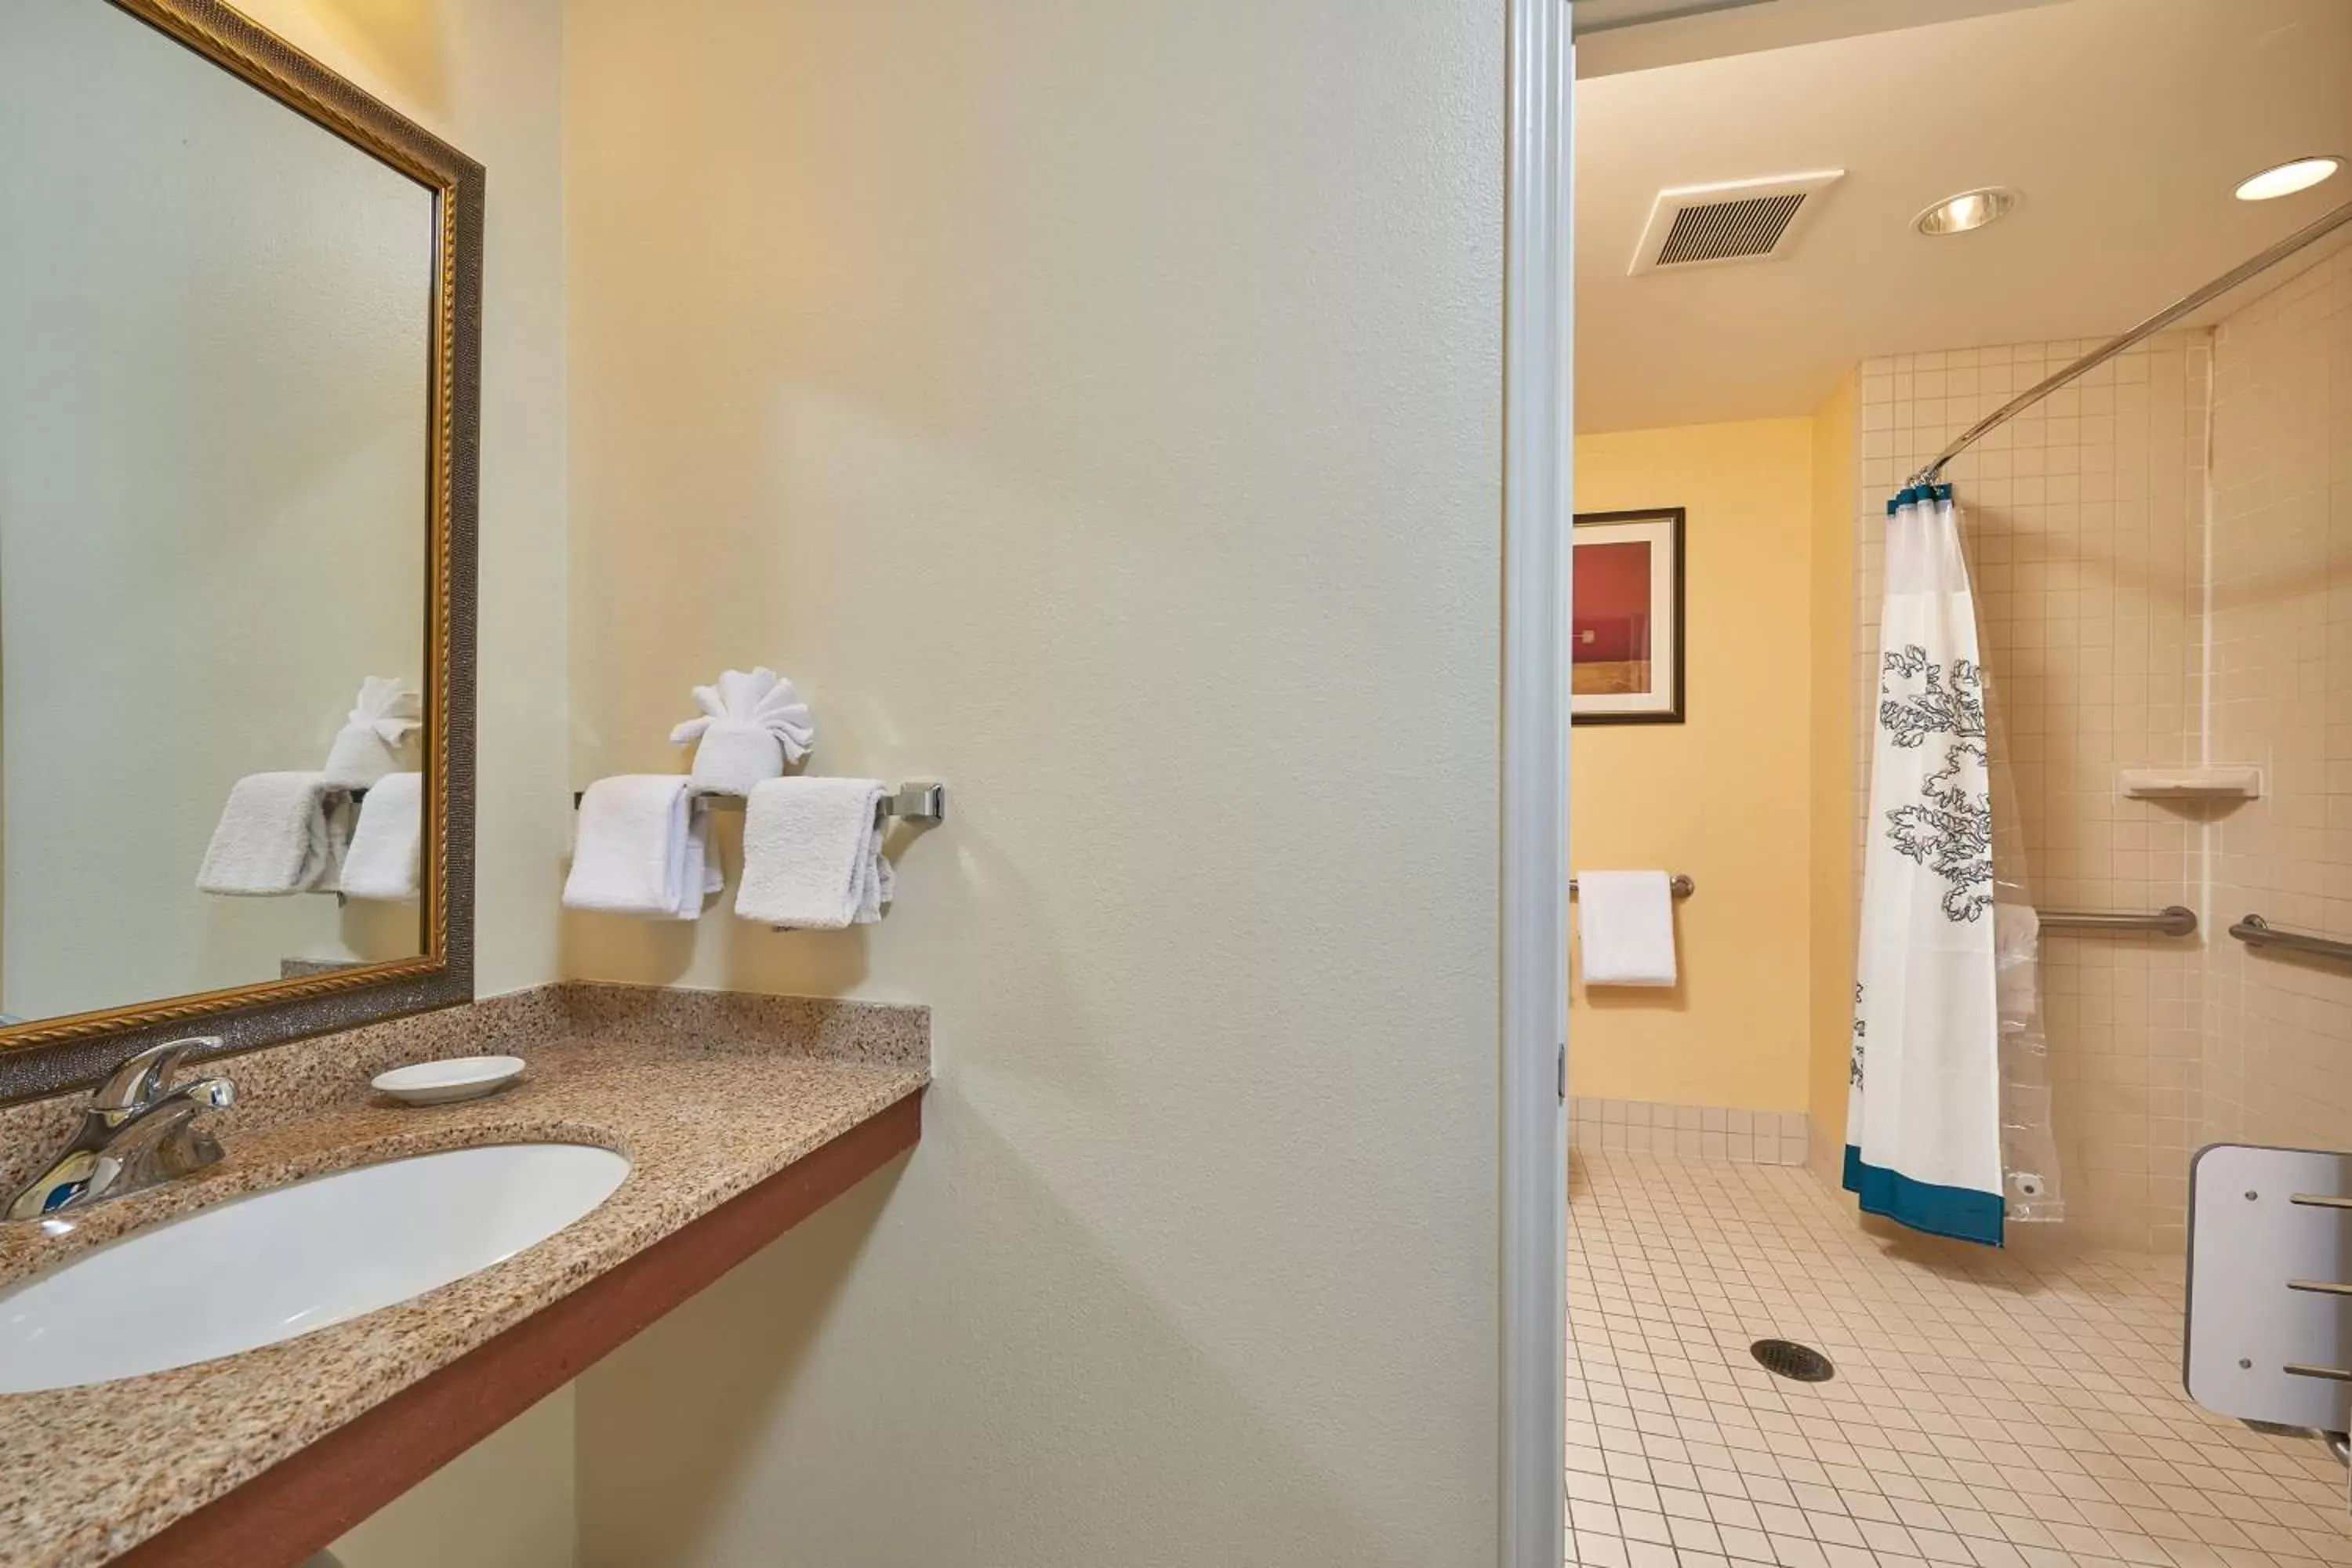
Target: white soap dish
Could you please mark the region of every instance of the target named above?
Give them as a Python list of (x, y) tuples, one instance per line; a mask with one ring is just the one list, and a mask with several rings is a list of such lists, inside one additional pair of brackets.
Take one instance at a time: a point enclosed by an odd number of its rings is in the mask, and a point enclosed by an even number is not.
[(2254, 799), (2262, 795), (2262, 769), (2252, 764), (2200, 764), (2156, 768), (2123, 769), (2118, 775), (2120, 791), (2126, 798), (2224, 801)]
[(516, 1080), (524, 1072), (524, 1059), (511, 1056), (479, 1056), (419, 1063), (388, 1071), (372, 1079), (372, 1088), (409, 1104), (425, 1105), (452, 1102), (488, 1095)]

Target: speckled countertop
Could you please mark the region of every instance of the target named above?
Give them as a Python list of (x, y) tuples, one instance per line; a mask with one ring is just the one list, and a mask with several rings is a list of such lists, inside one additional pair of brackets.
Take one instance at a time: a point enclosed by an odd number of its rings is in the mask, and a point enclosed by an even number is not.
[[(16, 1568), (79, 1568), (105, 1562), (928, 1084), (929, 1020), (925, 1009), (569, 984), (211, 1063), (239, 1089), (240, 1106), (215, 1120), (228, 1157), (209, 1172), (164, 1190), (92, 1208), (71, 1236), (51, 1239), (29, 1226), (0, 1226), (0, 1288), (155, 1219), (330, 1171), (436, 1150), (507, 1142), (576, 1141), (612, 1148), (631, 1158), (631, 1173), (611, 1198), (579, 1222), (514, 1258), (411, 1300), (298, 1339), (192, 1367), (98, 1385), (0, 1398), (0, 1561)], [(487, 1100), (434, 1108), (402, 1108), (372, 1093), (367, 1078), (402, 1061), (502, 1051), (527, 1058), (524, 1081)], [(44, 1102), (0, 1110), (0, 1177), (14, 1185), (72, 1121), (71, 1103)]]

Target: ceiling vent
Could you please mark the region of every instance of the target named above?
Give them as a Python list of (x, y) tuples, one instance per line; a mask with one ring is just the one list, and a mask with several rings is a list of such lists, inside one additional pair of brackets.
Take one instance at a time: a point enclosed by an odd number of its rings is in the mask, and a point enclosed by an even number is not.
[(1843, 176), (1843, 170), (1826, 170), (1791, 175), (1668, 188), (1657, 196), (1629, 271), (1630, 275), (1770, 258), (1786, 252), (1820, 203), (1823, 190)]

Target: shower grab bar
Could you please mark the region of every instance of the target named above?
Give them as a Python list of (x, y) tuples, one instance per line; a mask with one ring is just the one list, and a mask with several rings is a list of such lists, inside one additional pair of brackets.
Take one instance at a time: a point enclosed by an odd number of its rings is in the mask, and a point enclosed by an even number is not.
[(1986, 435), (2060, 388), (2192, 312), (2352, 220), (2352, 202), (2347, 202), (2070, 363), (1969, 427), (1910, 479), (1913, 487), (1937, 483), (1944, 468)]
[(2272, 927), (2260, 914), (2249, 914), (2229, 928), (2229, 934), (2252, 947), (2270, 947), (2336, 960), (2352, 960), (2352, 942), (2346, 942)]
[[(1669, 886), (1672, 896), (1677, 900), (1689, 899), (1695, 892), (1695, 882), (1688, 875), (1677, 874), (1670, 879)], [(1570, 898), (1578, 897), (1578, 882), (1572, 876), (1569, 881), (1569, 893)]]
[(2183, 938), (2195, 933), (2199, 924), (2196, 913), (2185, 906), (2174, 905), (2152, 913), (2060, 910), (2038, 911), (2038, 925), (2044, 930), (2146, 931)]

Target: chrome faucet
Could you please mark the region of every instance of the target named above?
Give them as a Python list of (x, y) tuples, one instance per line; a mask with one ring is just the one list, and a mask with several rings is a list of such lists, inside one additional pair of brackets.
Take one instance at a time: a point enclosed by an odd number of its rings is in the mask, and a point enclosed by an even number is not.
[(235, 1101), (232, 1084), (215, 1077), (173, 1083), (174, 1069), (192, 1050), (219, 1047), (219, 1037), (195, 1037), (167, 1042), (130, 1057), (93, 1094), (77, 1134), (42, 1171), (13, 1196), (5, 1214), (9, 1220), (34, 1220), (145, 1190), (214, 1163), (223, 1157), (219, 1142), (193, 1121), (203, 1111), (226, 1109)]

